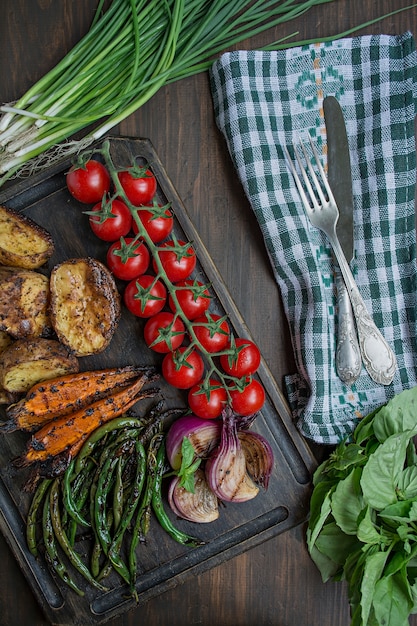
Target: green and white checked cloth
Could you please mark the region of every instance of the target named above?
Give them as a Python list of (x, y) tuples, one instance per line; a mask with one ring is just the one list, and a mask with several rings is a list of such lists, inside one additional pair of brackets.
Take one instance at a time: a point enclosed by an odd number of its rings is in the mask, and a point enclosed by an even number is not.
[[(212, 66), (210, 76), (216, 121), (226, 140), (230, 154), (259, 223), (282, 297), (291, 332), (297, 371), (286, 378), (286, 389), (295, 421), (303, 434), (319, 443), (336, 443), (350, 434), (360, 418), (404, 389), (415, 386), (417, 353), (416, 336), (416, 243), (414, 193), (416, 172), (414, 129), (417, 99), (417, 59), (413, 35), (405, 33), (399, 36), (364, 36), (273, 52), (245, 51), (226, 53)], [(351, 158), (354, 201), (355, 258), (351, 265), (360, 291), (370, 312), (397, 356), (398, 368), (394, 381), (386, 387), (375, 384), (364, 369), (352, 388), (342, 384), (335, 371), (337, 316), (331, 252), (326, 237), (307, 222), (298, 193), (285, 161), (282, 147), (310, 133), (316, 142), (326, 166), (326, 138), (322, 102), (330, 94), (339, 100), (345, 117)]]

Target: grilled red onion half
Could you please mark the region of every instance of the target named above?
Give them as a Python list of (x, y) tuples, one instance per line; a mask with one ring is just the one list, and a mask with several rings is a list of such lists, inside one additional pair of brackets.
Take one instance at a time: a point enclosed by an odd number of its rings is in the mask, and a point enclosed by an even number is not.
[(194, 492), (187, 491), (184, 487), (180, 486), (180, 481), (179, 477), (173, 478), (170, 484), (168, 495), (168, 502), (173, 512), (178, 516), (192, 522), (203, 523), (208, 523), (216, 520), (219, 516), (217, 497), (209, 487), (203, 470), (197, 469), (194, 475)]
[(176, 420), (171, 426), (168, 432), (166, 442), (166, 449), (168, 461), (174, 470), (180, 469), (182, 457), (181, 448), (184, 437), (189, 439), (195, 451), (196, 456), (202, 458), (206, 458), (217, 444), (220, 439), (222, 424), (219, 420), (208, 420), (200, 418), (194, 415), (184, 415)]
[(210, 455), (205, 466), (205, 471), (208, 485), (220, 500), (231, 502), (243, 502), (254, 498), (260, 490), (247, 473), (245, 453), (238, 436), (235, 417), (231, 410), (228, 406), (222, 413), (223, 421), (220, 444)]
[(261, 435), (252, 431), (246, 430), (237, 433), (245, 455), (247, 470), (256, 484), (267, 490), (272, 471), (274, 463), (274, 457), (272, 449), (268, 441)]

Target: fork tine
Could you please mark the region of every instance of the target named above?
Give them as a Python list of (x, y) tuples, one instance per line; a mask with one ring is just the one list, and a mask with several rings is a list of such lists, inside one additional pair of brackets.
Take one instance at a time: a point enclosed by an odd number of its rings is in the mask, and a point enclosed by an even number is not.
[[(310, 209), (312, 204), (315, 210), (319, 210), (320, 207), (317, 201), (316, 195), (301, 159), (299, 152), (294, 144), (294, 151), (300, 170), (302, 174), (305, 186), (307, 189), (310, 199), (308, 206)], [(305, 158), (311, 176), (314, 184), (317, 187), (319, 187), (318, 181), (313, 170), (304, 145), (300, 138), (299, 142)], [(322, 203), (325, 198), (321, 197)]]
[[(322, 183), (326, 191), (328, 199), (331, 201), (335, 201), (333, 195), (333, 194), (323, 167), (320, 160), (317, 150), (312, 139), (311, 135), (309, 133), (309, 140), (315, 159), (321, 178)], [(320, 185), (318, 185), (318, 189), (322, 189)], [(313, 170), (313, 175), (317, 178)], [(311, 161), (308, 161), (309, 166)], [(312, 170), (309, 171), (312, 172)], [(324, 199), (324, 194), (323, 197)]]
[[(309, 199), (308, 199), (301, 181), (295, 168), (293, 162), (286, 146), (283, 146), (284, 151), (287, 161), (288, 166), (292, 174), (294, 179), (300, 196), (303, 204), (306, 208), (310, 207), (310, 203)], [(299, 158), (296, 150), (294, 146), (294, 152), (297, 159), (300, 164)], [(300, 163), (301, 172), (303, 172), (303, 168)]]

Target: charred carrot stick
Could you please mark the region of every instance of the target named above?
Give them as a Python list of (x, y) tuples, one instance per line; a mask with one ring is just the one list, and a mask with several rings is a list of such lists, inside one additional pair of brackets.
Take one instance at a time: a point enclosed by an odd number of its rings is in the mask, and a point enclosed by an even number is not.
[[(88, 432), (83, 434), (80, 438), (74, 445), (69, 448), (68, 453), (71, 458), (77, 456), (83, 445), (93, 431)], [(135, 401), (141, 400), (146, 398), (155, 396), (158, 390), (154, 388), (148, 390), (144, 390), (140, 395)], [(99, 426), (110, 421), (106, 418)], [(118, 417), (119, 415), (111, 416), (110, 420), (114, 417)], [(126, 407), (122, 412), (123, 414), (127, 409)]]
[(141, 394), (142, 388), (149, 379), (149, 374), (145, 372), (132, 384), (126, 388), (116, 392), (110, 396), (99, 400), (71, 414), (49, 422), (34, 434), (28, 442), (25, 455), (16, 461), (17, 466), (23, 467), (35, 463), (44, 463), (48, 460), (67, 451), (73, 454), (81, 440), (85, 441), (86, 437), (98, 427), (110, 420), (121, 415), (142, 398), (150, 395), (146, 391)]
[(7, 432), (18, 430), (33, 432), (50, 420), (70, 414), (81, 409), (95, 401), (113, 394), (117, 389), (126, 387), (143, 372), (144, 368), (132, 366), (89, 371), (66, 375), (38, 383), (32, 387), (24, 398), (6, 409), (7, 420), (0, 425), (0, 431)]

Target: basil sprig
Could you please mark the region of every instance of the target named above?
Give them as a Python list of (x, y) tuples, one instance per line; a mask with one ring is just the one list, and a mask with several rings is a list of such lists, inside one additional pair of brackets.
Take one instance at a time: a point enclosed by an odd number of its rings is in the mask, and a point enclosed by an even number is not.
[(342, 442), (317, 469), (314, 475), (307, 536), (307, 545), (311, 557), (319, 569), (323, 580), (347, 581), (351, 613), (351, 626), (408, 626), (408, 615), (417, 612), (417, 456), (414, 437), (417, 433), (417, 387), (403, 392), (360, 421), (349, 442)]

